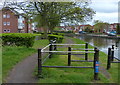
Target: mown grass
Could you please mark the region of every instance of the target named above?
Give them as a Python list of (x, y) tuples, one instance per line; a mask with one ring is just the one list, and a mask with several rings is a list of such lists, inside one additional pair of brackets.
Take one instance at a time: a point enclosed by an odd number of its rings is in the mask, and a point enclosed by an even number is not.
[(10, 46), (6, 46), (2, 47), (2, 71), (3, 81), (5, 81), (5, 79), (12, 68), (19, 62), (25, 58), (31, 55), (32, 55), (32, 54), (37, 52), (37, 48), (40, 48), (38, 47), (42, 48), (42, 47), (47, 45), (48, 44), (48, 40), (39, 40), (35, 41), (35, 42), (32, 48), (20, 47)]
[[(44, 78), (40, 78), (38, 82), (41, 83), (117, 83), (118, 81), (118, 75), (117, 77), (118, 73), (117, 74), (118, 70), (117, 68), (118, 68), (117, 64), (112, 65), (112, 68), (108, 71), (110, 74), (111, 78), (109, 79), (107, 79), (105, 75), (101, 72), (100, 71), (99, 76), (100, 80), (96, 81), (95, 81), (93, 77), (94, 73), (94, 70), (92, 69), (87, 69), (89, 68), (84, 69), (80, 68), (82, 69), (72, 68), (42, 68), (42, 77)], [(68, 59), (67, 55), (56, 55), (54, 53), (52, 58), (47, 60), (43, 65), (54, 66), (67, 66), (67, 59)], [(105, 53), (101, 52), (100, 52), (99, 56), (100, 54), (99, 60), (100, 58), (99, 62), (100, 60), (100, 66), (104, 66), (102, 67), (106, 68), (107, 56)], [(71, 66), (93, 66), (93, 63), (89, 62), (72, 62)], [(86, 43), (80, 40), (75, 38), (70, 38), (77, 44), (83, 44)], [(84, 60), (84, 58), (79, 56), (72, 56), (72, 59), (77, 60)], [(89, 60), (93, 60), (94, 56), (95, 55), (91, 53), (91, 54), (88, 55), (89, 59)], [(74, 46), (74, 48), (84, 48), (84, 46)], [(63, 48), (57, 49), (60, 50), (67, 50), (67, 47)], [(93, 47), (89, 45), (89, 48), (93, 48)]]

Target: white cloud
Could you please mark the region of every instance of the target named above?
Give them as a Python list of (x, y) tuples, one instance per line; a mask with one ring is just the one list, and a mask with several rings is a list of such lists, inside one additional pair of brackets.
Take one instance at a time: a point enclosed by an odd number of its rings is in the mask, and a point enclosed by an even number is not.
[(118, 21), (118, 4), (119, 0), (92, 0), (92, 4), (90, 4), (90, 6), (95, 12), (96, 10), (96, 13), (93, 20), (92, 21), (92, 22), (88, 22), (89, 24), (93, 24), (94, 19), (95, 20), (100, 20), (104, 22), (113, 23), (117, 23)]
[(112, 13), (101, 13), (97, 12), (96, 17), (95, 15), (94, 20), (99, 20), (110, 23), (117, 23), (118, 21), (118, 12)]
[(92, 4), (90, 5), (95, 11), (100, 12), (108, 13), (117, 12), (118, 10), (118, 0), (104, 0), (106, 1), (100, 0), (92, 0)]

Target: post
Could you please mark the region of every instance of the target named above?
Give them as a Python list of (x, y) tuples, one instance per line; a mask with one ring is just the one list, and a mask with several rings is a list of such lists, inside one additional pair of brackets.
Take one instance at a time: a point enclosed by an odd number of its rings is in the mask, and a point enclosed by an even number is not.
[[(49, 44), (50, 44), (49, 49), (49, 51), (53, 51), (52, 50), (52, 39)], [(52, 53), (50, 52), (49, 52), (50, 56), (48, 57), (51, 58), (52, 57)]]
[[(88, 60), (88, 53), (85, 53), (85, 60)], [(86, 49), (88, 49), (88, 43), (86, 43), (85, 48)], [(85, 50), (85, 52), (88, 52), (88, 50)]]
[(41, 49), (38, 49), (38, 77), (41, 77), (42, 69), (42, 56)]
[(95, 46), (94, 50), (95, 54), (94, 52), (94, 62), (93, 65), (95, 69), (96, 56), (96, 52), (97, 48)]
[(94, 80), (99, 80), (98, 76), (99, 70), (99, 51), (96, 47), (95, 49), (94, 60)]
[(107, 70), (110, 69), (111, 65), (111, 48), (108, 48), (108, 55), (107, 66)]
[(111, 61), (115, 60), (114, 59), (114, 45), (112, 45), (111, 57)]
[[(71, 64), (71, 53), (68, 53), (68, 66), (72, 65)], [(68, 51), (71, 51), (71, 47), (68, 47)]]

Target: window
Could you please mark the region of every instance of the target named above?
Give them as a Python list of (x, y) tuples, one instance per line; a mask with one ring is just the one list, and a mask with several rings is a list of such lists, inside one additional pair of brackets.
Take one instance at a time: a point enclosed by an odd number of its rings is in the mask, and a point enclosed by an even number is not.
[(7, 25), (10, 25), (10, 22), (7, 22)]
[(10, 18), (10, 16), (11, 15), (7, 14), (7, 18)]
[(6, 14), (3, 14), (3, 18), (6, 18)]
[(2, 30), (5, 32), (3, 33), (6, 33), (6, 29)]
[(9, 34), (10, 30), (10, 29), (8, 29), (7, 31)]
[(3, 25), (6, 25), (6, 22), (3, 22)]

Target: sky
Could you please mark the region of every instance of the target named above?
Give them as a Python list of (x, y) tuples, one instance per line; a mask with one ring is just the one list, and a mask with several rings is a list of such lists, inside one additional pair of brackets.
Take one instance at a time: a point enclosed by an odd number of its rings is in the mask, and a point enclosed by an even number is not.
[[(91, 0), (92, 4), (91, 2), (90, 6), (96, 13), (94, 16), (92, 21), (91, 21), (84, 24), (89, 24), (93, 25), (94, 24), (93, 21), (95, 20), (99, 20), (104, 22), (113, 23), (117, 23), (118, 21), (118, 3), (120, 0)], [(0, 8), (2, 5), (2, 3), (0, 3)]]
[(90, 0), (92, 1), (92, 5), (91, 3), (90, 6), (96, 13), (94, 16), (93, 20), (90, 22), (88, 23), (90, 24), (94, 24), (93, 21), (96, 20), (100, 20), (104, 22), (113, 23), (118, 23), (118, 3), (120, 0)]

